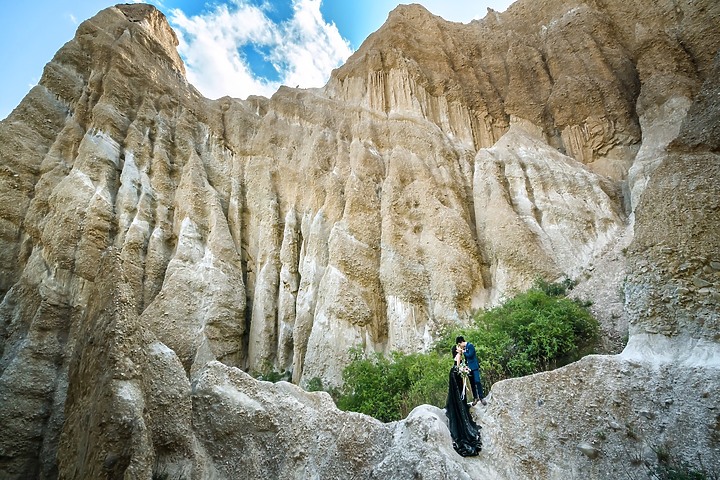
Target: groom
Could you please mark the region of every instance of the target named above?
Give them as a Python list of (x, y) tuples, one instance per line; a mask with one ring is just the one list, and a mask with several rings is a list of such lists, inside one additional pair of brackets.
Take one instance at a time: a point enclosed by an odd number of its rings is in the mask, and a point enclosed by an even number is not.
[(472, 404), (473, 406), (480, 402), (484, 405), (488, 405), (484, 398), (482, 385), (480, 377), (479, 364), (474, 345), (471, 343), (466, 342), (463, 336), (458, 336), (456, 339), (456, 344), (461, 346), (463, 350), (467, 365), (471, 370), (471, 374), (469, 377), (472, 391), (474, 399)]

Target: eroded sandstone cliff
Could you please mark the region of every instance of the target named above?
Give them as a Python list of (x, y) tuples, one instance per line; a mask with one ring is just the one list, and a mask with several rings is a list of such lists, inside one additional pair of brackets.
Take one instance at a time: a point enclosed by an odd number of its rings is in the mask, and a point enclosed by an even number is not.
[[(321, 90), (280, 89), (272, 98), (206, 100), (186, 81), (174, 34), (160, 11), (146, 5), (117, 5), (87, 20), (47, 66), (40, 82), (0, 126), (0, 400), (10, 407), (0, 409), (0, 473), (9, 478), (80, 478), (113, 477), (228, 478), (272, 472), (290, 477), (420, 478), (567, 478), (566, 473), (610, 479), (657, 461), (648, 451), (665, 445), (684, 459), (720, 466), (717, 417), (720, 256), (718, 213), (718, 85), (719, 7), (714, 1), (519, 1), (508, 10), (465, 25), (446, 22), (418, 6), (400, 6)], [(327, 361), (327, 350), (361, 345), (369, 351), (418, 350), (428, 346), (440, 325), (468, 320), (470, 313), (526, 287), (538, 276), (554, 280), (565, 275), (581, 280), (577, 293), (594, 301), (611, 349), (620, 348), (629, 322), (629, 344), (622, 355), (589, 358), (558, 371), (497, 384), (489, 407), (480, 414), (488, 453), (471, 461), (454, 456), (441, 411), (423, 407), (398, 424), (383, 425), (363, 416), (338, 412), (325, 394), (308, 394), (291, 385), (258, 383), (240, 370), (290, 370), (297, 384), (319, 376), (329, 385), (338, 382), (342, 359)]]

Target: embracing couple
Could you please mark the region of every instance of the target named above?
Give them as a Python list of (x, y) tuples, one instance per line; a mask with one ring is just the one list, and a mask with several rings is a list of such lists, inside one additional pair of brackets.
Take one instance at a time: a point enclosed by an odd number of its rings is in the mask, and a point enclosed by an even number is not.
[(470, 412), (470, 407), (467, 402), (465, 393), (468, 382), (474, 398), (473, 406), (480, 402), (486, 405), (480, 380), (479, 365), (474, 345), (465, 341), (464, 337), (457, 337), (456, 344), (452, 349), (454, 362), (449, 375), (449, 385), (445, 411), (448, 421), (448, 425), (453, 443), (453, 448), (462, 456), (473, 456), (478, 455), (482, 448), (482, 442), (480, 433), (481, 427), (476, 424)]
[(453, 356), (455, 360), (455, 365), (459, 368), (463, 365), (467, 366), (469, 370), (468, 377), (473, 397), (472, 405), (475, 406), (479, 401), (484, 405), (488, 404), (484, 398), (479, 369), (479, 363), (474, 345), (466, 341), (461, 335), (456, 338), (456, 344), (453, 348)]

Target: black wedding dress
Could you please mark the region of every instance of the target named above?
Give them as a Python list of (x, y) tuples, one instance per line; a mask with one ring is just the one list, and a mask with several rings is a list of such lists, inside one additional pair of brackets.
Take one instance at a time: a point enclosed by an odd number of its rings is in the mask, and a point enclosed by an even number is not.
[(482, 447), (482, 443), (480, 433), (481, 427), (476, 424), (472, 418), (466, 399), (461, 398), (463, 386), (462, 378), (456, 366), (453, 366), (449, 375), (449, 386), (446, 404), (446, 414), (454, 448), (460, 456), (474, 456), (478, 455)]

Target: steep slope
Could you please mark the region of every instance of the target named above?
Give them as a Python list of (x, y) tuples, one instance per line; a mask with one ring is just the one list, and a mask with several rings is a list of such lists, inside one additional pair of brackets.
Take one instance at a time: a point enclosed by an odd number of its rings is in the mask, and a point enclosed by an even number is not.
[[(425, 470), (428, 479), (454, 475), (530, 478), (543, 457), (549, 477), (559, 478), (567, 468), (602, 478), (627, 459), (619, 453), (587, 466), (571, 454), (557, 455), (541, 441), (546, 425), (531, 418), (531, 404), (541, 397), (550, 411), (543, 421), (558, 421), (581, 377), (588, 378), (587, 402), (571, 403), (566, 440), (579, 441), (590, 430), (579, 412), (616, 385), (629, 390), (650, 385), (645, 377), (690, 347), (689, 361), (665, 368), (658, 389), (685, 377), (683, 385), (707, 384), (708, 399), (717, 389), (717, 263), (716, 187), (711, 179), (717, 162), (714, 56), (720, 42), (716, 2), (578, 2), (551, 0), (518, 3), (507, 11), (466, 25), (448, 23), (417, 6), (399, 7), (321, 90), (280, 89), (272, 98), (206, 100), (186, 81), (174, 34), (161, 13), (147, 5), (117, 5), (88, 20), (47, 66), (40, 82), (0, 126), (0, 398), (13, 408), (0, 410), (0, 421), (10, 432), (0, 440), (0, 476), (49, 478), (168, 473), (198, 478), (233, 477), (227, 462), (251, 468), (244, 456), (262, 458), (277, 446), (268, 431), (300, 446), (273, 456), (290, 476), (331, 475), (343, 468), (359, 479), (371, 472), (390, 478), (407, 478), (418, 458), (435, 459)], [(576, 276), (615, 337), (623, 336), (622, 320), (630, 322), (630, 344), (622, 357), (596, 357), (551, 374), (499, 384), (484, 421), (496, 459), (477, 464), (452, 458), (439, 412), (425, 409), (398, 425), (382, 426), (364, 417), (338, 413), (325, 397), (257, 383), (238, 370), (291, 370), (296, 384), (320, 376), (327, 386), (338, 383), (346, 348), (360, 344), (369, 351), (418, 350), (429, 345), (438, 327), (468, 320), (470, 313), (528, 286), (538, 276), (554, 279), (564, 275)], [(353, 464), (339, 463), (337, 450), (313, 446), (318, 421), (330, 417), (369, 438)], [(702, 399), (675, 407), (672, 446), (712, 425), (712, 409)], [(272, 417), (299, 403), (311, 419), (295, 429), (281, 429)], [(646, 393), (636, 409), (607, 402), (607, 414), (625, 418), (663, 400)], [(632, 241), (624, 290), (626, 318), (615, 319), (625, 270), (623, 247)], [(238, 414), (243, 438), (216, 425)], [(712, 433), (696, 442), (718, 463)], [(327, 442), (355, 442), (335, 432), (323, 430)], [(533, 449), (526, 462), (512, 463), (519, 448)], [(697, 432), (682, 423), (690, 414), (699, 421)], [(556, 384), (569, 393), (549, 401)], [(646, 430), (663, 435), (659, 421)], [(444, 445), (423, 446), (430, 436)]]
[(502, 382), (492, 389), (493, 401), (481, 417), (489, 441), (488, 456), (503, 459), (510, 478), (637, 478), (648, 475), (660, 461), (671, 462), (676, 468), (684, 462), (710, 478), (720, 472), (720, 426), (716, 403), (720, 393), (720, 242), (720, 188), (717, 183), (720, 173), (720, 149), (711, 132), (718, 129), (720, 58), (719, 54), (677, 137), (660, 158), (635, 213), (635, 236), (628, 250), (628, 275), (624, 283), (625, 305), (630, 321), (630, 341), (621, 355), (610, 357), (590, 356), (568, 367), (526, 378)]

